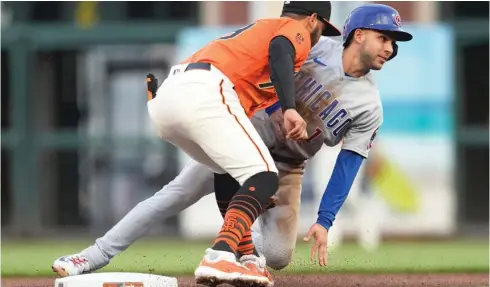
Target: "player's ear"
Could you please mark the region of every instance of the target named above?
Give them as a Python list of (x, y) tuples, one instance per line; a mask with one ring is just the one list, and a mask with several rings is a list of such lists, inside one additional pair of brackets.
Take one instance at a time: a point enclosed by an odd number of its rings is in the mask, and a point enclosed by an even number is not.
[(310, 15), (308, 19), (311, 25), (314, 26), (318, 23), (316, 22), (320, 20), (317, 19), (318, 15), (315, 13), (311, 14), (313, 15)]
[(357, 42), (362, 42), (362, 41), (364, 38), (364, 30), (360, 29), (357, 29), (354, 31), (353, 40)]

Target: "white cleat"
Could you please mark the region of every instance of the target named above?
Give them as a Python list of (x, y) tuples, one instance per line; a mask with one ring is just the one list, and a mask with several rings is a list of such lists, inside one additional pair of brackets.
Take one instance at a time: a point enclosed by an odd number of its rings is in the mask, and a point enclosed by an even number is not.
[(84, 256), (79, 254), (72, 254), (74, 255), (63, 256), (55, 260), (52, 266), (52, 270), (57, 273), (61, 277), (74, 276), (79, 275), (91, 272), (90, 267), (88, 259)]
[(229, 252), (213, 250), (214, 249), (207, 249), (204, 257), (201, 262), (199, 267), (195, 271), (196, 283), (211, 286), (215, 286), (220, 284), (227, 283), (236, 286), (268, 286), (270, 282), (268, 278), (259, 273), (255, 270), (251, 270), (245, 266), (237, 262), (235, 254)]

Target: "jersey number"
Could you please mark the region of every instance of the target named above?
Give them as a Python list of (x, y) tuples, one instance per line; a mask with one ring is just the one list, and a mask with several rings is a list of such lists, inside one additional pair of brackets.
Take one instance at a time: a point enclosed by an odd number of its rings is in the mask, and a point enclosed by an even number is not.
[(225, 40), (233, 38), (237, 36), (243, 32), (247, 30), (256, 24), (254, 23), (252, 23), (233, 32), (232, 33), (219, 38), (221, 40)]
[(258, 86), (260, 89), (264, 89), (273, 88), (274, 86), (269, 77), (269, 82), (262, 83), (258, 84)]
[(316, 138), (322, 134), (322, 130), (320, 128), (316, 128), (315, 132), (306, 140), (309, 144), (310, 143)]

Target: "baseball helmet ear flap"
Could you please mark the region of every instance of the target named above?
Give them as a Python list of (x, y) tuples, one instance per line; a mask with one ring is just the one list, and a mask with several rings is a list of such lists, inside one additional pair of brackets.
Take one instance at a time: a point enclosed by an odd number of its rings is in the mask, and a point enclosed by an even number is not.
[(392, 59), (397, 55), (398, 49), (398, 44), (397, 46), (396, 42), (392, 42), (393, 52), (391, 56), (390, 57), (389, 59), (388, 57), (388, 61)]

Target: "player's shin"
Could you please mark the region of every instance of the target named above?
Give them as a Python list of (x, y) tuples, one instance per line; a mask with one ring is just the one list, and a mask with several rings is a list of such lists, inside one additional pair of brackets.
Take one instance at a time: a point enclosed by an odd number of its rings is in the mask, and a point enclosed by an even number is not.
[[(228, 174), (214, 174), (214, 184), (215, 196), (218, 207), (221, 214), (224, 219), (228, 208), (230, 202), (240, 187), (239, 183), (232, 176)], [(237, 248), (238, 257), (251, 254), (259, 256), (256, 250), (252, 240), (251, 232), (249, 229), (244, 235)]]
[[(251, 239), (250, 234), (250, 228), (260, 214), (261, 215), (269, 201), (269, 198), (278, 190), (278, 177), (276, 173), (272, 172), (261, 172), (249, 178), (232, 198), (224, 217), (224, 223), (212, 249), (237, 253), (240, 242), (245, 239), (244, 243), (250, 243)], [(250, 249), (251, 245), (242, 247)]]
[(234, 179), (231, 175), (227, 174), (220, 174), (214, 173), (214, 188), (216, 201), (220, 212), (223, 218), (224, 218), (230, 202), (235, 194), (240, 189), (240, 185), (237, 180)]

